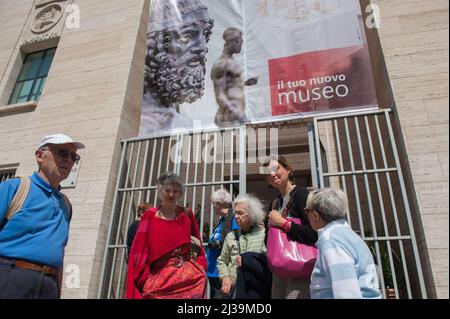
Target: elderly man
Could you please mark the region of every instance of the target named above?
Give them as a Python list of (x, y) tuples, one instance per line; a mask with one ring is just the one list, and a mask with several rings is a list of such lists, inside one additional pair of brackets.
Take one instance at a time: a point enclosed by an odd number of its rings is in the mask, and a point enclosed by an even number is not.
[(147, 51), (145, 71), (144, 93), (141, 120), (140, 135), (145, 135), (157, 131), (175, 128), (192, 126), (192, 122), (183, 117), (179, 113), (179, 106), (184, 103), (192, 103), (196, 101), (203, 95), (204, 87), (204, 78), (206, 71), (206, 55), (208, 51), (206, 45), (209, 40), (213, 26), (213, 20), (209, 18), (208, 8), (199, 0), (152, 0), (151, 5), (147, 41)]
[(60, 297), (63, 269), (64, 250), (68, 240), (69, 225), (72, 211), (71, 204), (65, 195), (60, 192), (61, 188), (60, 183), (68, 177), (74, 164), (80, 160), (77, 149), (85, 148), (83, 144), (75, 141), (63, 134), (47, 135), (41, 140), (35, 152), (36, 159), (38, 166), (38, 172), (33, 173), (29, 178), (8, 180), (0, 184), (0, 298), (36, 298), (55, 299)]

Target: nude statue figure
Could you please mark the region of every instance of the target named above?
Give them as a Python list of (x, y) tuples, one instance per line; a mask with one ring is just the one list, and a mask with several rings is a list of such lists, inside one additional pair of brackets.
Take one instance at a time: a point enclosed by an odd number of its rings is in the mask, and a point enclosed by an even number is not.
[(212, 67), (211, 74), (211, 78), (214, 84), (216, 100), (219, 107), (215, 117), (215, 124), (221, 127), (236, 124), (249, 122), (245, 113), (245, 101), (244, 86), (254, 85), (257, 84), (257, 78), (252, 78), (244, 82), (242, 75), (241, 65), (233, 57), (233, 55), (240, 53), (242, 48), (242, 33), (239, 29), (233, 28), (227, 28), (222, 35), (225, 42), (222, 54)]

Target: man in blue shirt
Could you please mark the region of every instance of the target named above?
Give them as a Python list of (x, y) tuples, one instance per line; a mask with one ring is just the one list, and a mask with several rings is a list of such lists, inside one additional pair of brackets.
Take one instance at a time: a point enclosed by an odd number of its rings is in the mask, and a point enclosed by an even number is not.
[(17, 179), (11, 179), (0, 184), (0, 298), (59, 298), (62, 282), (64, 250), (68, 240), (69, 225), (71, 216), (71, 206), (69, 201), (60, 191), (60, 182), (68, 177), (74, 164), (80, 160), (77, 149), (85, 148), (83, 144), (75, 141), (63, 134), (46, 135), (38, 145), (35, 155), (39, 169), (30, 178), (30, 187), (26, 198), (21, 207), (13, 216), (9, 216), (12, 201), (18, 191), (21, 181)]
[(221, 253), (223, 243), (227, 234), (231, 231), (239, 229), (239, 227), (236, 223), (232, 207), (233, 201), (231, 195), (224, 189), (219, 189), (212, 194), (211, 199), (214, 208), (214, 212), (220, 216), (217, 226), (215, 227), (209, 240), (206, 252), (207, 262), (207, 275), (210, 286), (210, 299), (221, 299), (221, 283), (219, 276), (217, 264), (217, 260)]

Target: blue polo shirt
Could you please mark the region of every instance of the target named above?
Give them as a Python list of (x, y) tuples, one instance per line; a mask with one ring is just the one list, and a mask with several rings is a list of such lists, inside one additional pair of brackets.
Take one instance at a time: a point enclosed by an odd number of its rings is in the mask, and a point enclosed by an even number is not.
[[(69, 222), (68, 214), (63, 195), (59, 190), (54, 189), (35, 172), (30, 178), (31, 182), (29, 194), (22, 207), (0, 230), (0, 256), (28, 261), (60, 268), (63, 264), (64, 250), (68, 240)], [(9, 205), (17, 191), (20, 183), (20, 179), (11, 179), (0, 184), (0, 225), (5, 221), (5, 216), (8, 210)]]

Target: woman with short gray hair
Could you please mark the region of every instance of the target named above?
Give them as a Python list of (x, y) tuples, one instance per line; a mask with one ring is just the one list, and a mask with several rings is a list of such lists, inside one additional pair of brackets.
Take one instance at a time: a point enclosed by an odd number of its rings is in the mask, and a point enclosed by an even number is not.
[[(204, 298), (206, 286), (206, 260), (200, 237), (199, 229), (192, 211), (176, 204), (184, 192), (184, 186), (179, 176), (170, 171), (161, 175), (157, 180), (158, 194), (161, 201), (160, 205), (147, 211), (142, 218), (135, 238), (132, 244), (129, 260), (129, 266), (127, 276), (126, 299), (199, 299)], [(192, 247), (191, 238), (198, 242), (198, 256), (191, 254)]]
[(159, 192), (159, 196), (162, 201), (161, 192), (169, 188), (178, 188), (180, 195), (183, 195), (185, 191), (185, 187), (184, 184), (181, 179), (177, 174), (170, 172), (166, 172), (158, 177), (157, 182), (157, 187)]
[(239, 227), (236, 223), (232, 207), (233, 203), (231, 194), (225, 189), (219, 189), (214, 192), (211, 197), (211, 201), (215, 214), (220, 216), (218, 223), (214, 228), (208, 242), (206, 253), (207, 263), (207, 275), (210, 285), (210, 299), (222, 299), (221, 284), (219, 277), (219, 272), (217, 264), (217, 260), (221, 253), (226, 236), (230, 232), (239, 229)]
[(236, 291), (236, 298), (270, 298), (270, 286), (271, 282), (267, 278), (269, 273), (265, 256), (266, 252), (266, 247), (264, 242), (265, 236), (265, 231), (264, 224), (265, 214), (262, 203), (255, 197), (251, 195), (245, 194), (239, 196), (234, 200), (233, 205), (236, 221), (241, 230), (240, 236), (235, 232), (230, 232), (226, 237), (221, 254), (218, 260), (219, 276), (222, 282), (222, 287), (221, 289), (223, 294), (230, 294), (232, 287), (236, 285), (236, 281), (238, 277), (238, 272), (249, 271), (249, 267), (259, 262), (259, 269), (267, 269), (267, 271), (260, 274), (260, 278), (251, 282), (242, 282), (243, 291)]
[(312, 299), (358, 299), (362, 298), (373, 299), (380, 299), (381, 295), (379, 290), (378, 277), (372, 254), (365, 243), (351, 228), (345, 219), (348, 213), (348, 202), (346, 194), (340, 189), (325, 188), (310, 192), (307, 199), (307, 206), (304, 210), (307, 214), (312, 228), (318, 232), (318, 257), (311, 278), (310, 294)]
[(323, 189), (315, 189), (310, 192), (307, 199), (306, 207), (309, 209), (315, 209), (320, 212), (323, 219), (328, 223), (333, 221), (337, 219), (346, 218), (349, 210), (347, 197), (344, 192), (339, 189), (325, 188)]
[(233, 201), (231, 195), (227, 190), (223, 189), (220, 189), (216, 191), (211, 195), (211, 201), (213, 204), (217, 204), (224, 208), (231, 208), (233, 204)]

